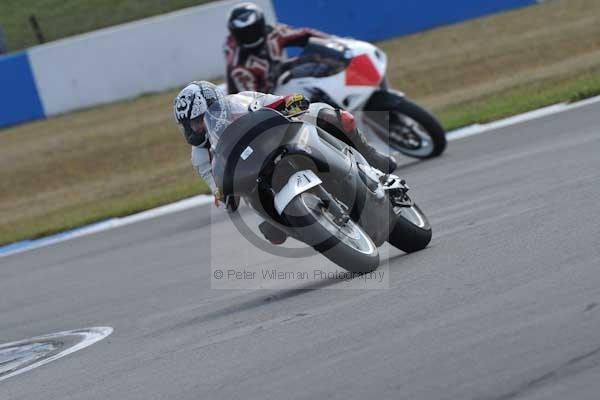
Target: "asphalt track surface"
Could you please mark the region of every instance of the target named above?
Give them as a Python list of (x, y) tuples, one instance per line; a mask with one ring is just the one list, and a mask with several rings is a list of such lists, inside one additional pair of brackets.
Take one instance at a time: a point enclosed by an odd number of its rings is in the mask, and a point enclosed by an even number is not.
[(410, 255), (385, 247), (381, 261), (389, 266), (389, 289), (332, 290), (354, 284), (333, 279), (294, 283), (266, 290), (211, 290), (211, 276), (216, 263), (258, 269), (265, 265), (304, 267), (304, 260), (283, 260), (251, 248), (223, 215), (210, 225), (209, 207), (202, 207), (0, 259), (0, 342), (9, 342), (48, 333), (91, 326), (112, 326), (115, 333), (93, 346), (42, 367), (0, 382), (0, 399), (327, 399), (599, 399), (600, 387), (600, 105), (596, 104), (450, 143), (446, 154), (437, 160), (406, 164), (397, 172), (406, 178), (432, 223), (435, 235), (428, 249)]

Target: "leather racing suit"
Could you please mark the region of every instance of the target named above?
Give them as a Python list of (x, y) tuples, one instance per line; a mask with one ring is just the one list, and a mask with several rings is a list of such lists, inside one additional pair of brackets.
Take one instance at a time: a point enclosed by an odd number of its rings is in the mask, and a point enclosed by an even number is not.
[(209, 187), (212, 193), (218, 197), (219, 193), (212, 172), (211, 157), (210, 153), (211, 147), (216, 145), (215, 141), (228, 125), (238, 118), (254, 109), (258, 109), (263, 107), (275, 109), (285, 114), (299, 114), (298, 118), (307, 122), (315, 124), (342, 141), (358, 150), (367, 160), (370, 164), (386, 173), (392, 172), (396, 167), (394, 160), (378, 152), (369, 145), (362, 134), (357, 128), (353, 116), (349, 112), (335, 109), (326, 103), (310, 103), (301, 95), (279, 96), (257, 92), (246, 91), (241, 93), (224, 96), (221, 101), (226, 104), (215, 104), (206, 111), (204, 119), (207, 131), (207, 138), (202, 146), (192, 146), (191, 162), (194, 168)]
[(278, 77), (278, 66), (284, 59), (284, 48), (289, 47), (304, 47), (311, 37), (326, 38), (326, 34), (310, 28), (292, 28), (283, 24), (267, 25), (267, 36), (263, 44), (257, 48), (247, 49), (239, 47), (231, 35), (227, 37), (224, 47), (224, 52), (226, 64), (227, 88), (228, 93), (233, 94), (244, 91), (253, 91), (267, 93), (273, 92), (275, 82)]

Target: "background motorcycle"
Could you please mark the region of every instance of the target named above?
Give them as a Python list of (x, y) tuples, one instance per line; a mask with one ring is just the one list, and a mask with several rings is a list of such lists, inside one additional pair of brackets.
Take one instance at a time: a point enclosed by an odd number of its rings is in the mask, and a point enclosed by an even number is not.
[(213, 173), (229, 207), (235, 210), (241, 196), (263, 218), (293, 237), (309, 245), (343, 268), (353, 272), (370, 272), (379, 266), (378, 246), (387, 241), (406, 252), (412, 252), (425, 248), (431, 239), (431, 228), (427, 218), (407, 194), (408, 188), (398, 177), (385, 175), (370, 166), (359, 152), (314, 125), (292, 118), (288, 118), (273, 110), (262, 109), (245, 115), (234, 121), (221, 133), (210, 124), (222, 124), (222, 120), (206, 118), (213, 145)]
[(326, 39), (312, 38), (299, 56), (280, 65), (275, 73), (278, 77), (275, 93), (285, 95), (291, 93), (302, 93), (313, 102), (321, 101), (338, 108), (343, 108), (352, 112), (363, 111), (355, 114), (365, 133), (377, 135), (390, 148), (408, 156), (424, 159), (439, 156), (446, 148), (446, 139), (444, 130), (434, 116), (418, 105), (406, 98), (404, 94), (389, 88), (386, 79), (387, 57), (384, 52), (369, 43), (347, 38), (336, 38)]

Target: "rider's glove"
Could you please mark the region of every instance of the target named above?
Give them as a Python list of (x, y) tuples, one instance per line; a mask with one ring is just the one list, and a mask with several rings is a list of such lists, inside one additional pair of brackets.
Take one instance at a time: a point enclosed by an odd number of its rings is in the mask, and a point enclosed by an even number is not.
[(227, 211), (231, 213), (237, 211), (239, 204), (239, 198), (230, 195), (228, 196), (223, 196), (219, 188), (217, 188), (214, 194), (214, 205), (219, 208), (220, 208), (224, 205)]
[(296, 115), (305, 111), (309, 108), (310, 104), (309, 100), (305, 98), (302, 94), (294, 94), (285, 96), (284, 100), (283, 111), (282, 112), (287, 116), (291, 116)]

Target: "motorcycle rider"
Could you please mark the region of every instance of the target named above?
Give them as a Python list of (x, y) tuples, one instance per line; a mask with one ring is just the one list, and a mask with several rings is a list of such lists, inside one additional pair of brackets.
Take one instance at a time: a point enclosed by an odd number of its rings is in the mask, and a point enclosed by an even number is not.
[[(346, 111), (336, 109), (324, 103), (311, 103), (303, 96), (299, 94), (280, 96), (248, 91), (225, 96), (216, 85), (206, 81), (194, 81), (181, 90), (174, 100), (173, 107), (175, 120), (180, 126), (186, 140), (192, 147), (192, 165), (209, 187), (215, 199), (215, 205), (219, 206), (223, 199), (212, 175), (211, 148), (210, 137), (215, 135), (217, 129), (221, 132), (234, 120), (247, 113), (264, 107), (276, 110), (287, 116), (295, 116), (308, 122), (314, 123), (339, 139), (358, 150), (372, 166), (386, 173), (392, 172), (397, 166), (393, 158), (379, 153), (369, 145), (357, 127), (353, 115)], [(282, 244), (288, 236), (265, 220), (259, 227), (265, 238), (275, 244)], [(218, 123), (205, 124), (205, 114)]]
[(265, 93), (273, 92), (274, 84), (278, 74), (277, 67), (283, 60), (283, 48), (296, 46), (304, 47), (311, 37), (327, 38), (326, 34), (310, 28), (292, 28), (283, 24), (268, 25), (265, 21), (264, 13), (260, 7), (250, 2), (244, 2), (234, 7), (230, 12), (227, 23), (229, 34), (225, 43), (224, 49), (226, 64), (227, 88), (229, 95), (243, 91), (253, 91)]

